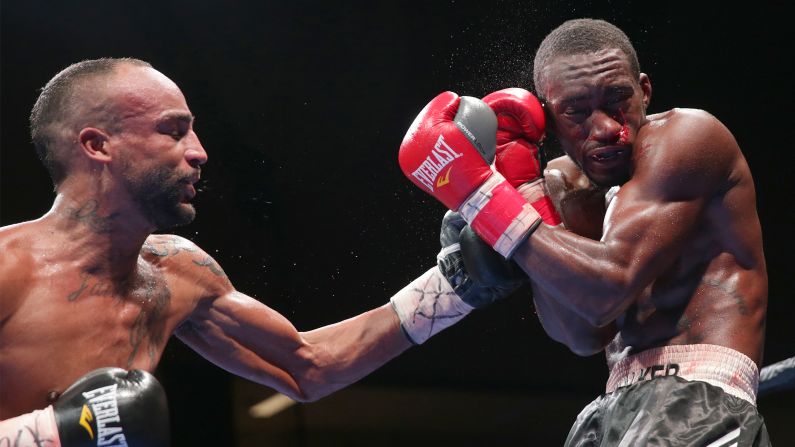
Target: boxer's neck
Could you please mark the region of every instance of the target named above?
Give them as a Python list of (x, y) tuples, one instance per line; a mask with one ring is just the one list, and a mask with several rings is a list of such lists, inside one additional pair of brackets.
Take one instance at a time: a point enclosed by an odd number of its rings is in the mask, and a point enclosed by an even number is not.
[(136, 269), (141, 248), (146, 239), (154, 230), (152, 224), (122, 200), (114, 200), (107, 195), (103, 196), (93, 194), (75, 195), (68, 191), (59, 191), (50, 211), (41, 220), (63, 238), (60, 246), (54, 248), (77, 264), (83, 271), (107, 276), (112, 279), (125, 280)]

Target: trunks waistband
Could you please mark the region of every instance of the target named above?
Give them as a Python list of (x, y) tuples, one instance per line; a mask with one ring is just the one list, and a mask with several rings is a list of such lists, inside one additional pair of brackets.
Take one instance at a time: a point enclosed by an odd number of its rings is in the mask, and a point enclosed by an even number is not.
[(637, 382), (672, 375), (691, 381), (702, 381), (720, 387), (727, 393), (747, 401), (755, 405), (759, 379), (758, 367), (750, 358), (735, 350), (721, 346), (706, 344), (695, 344), (693, 345), (673, 345), (649, 349), (624, 358), (612, 367), (605, 391), (610, 393), (621, 387), (627, 386)]

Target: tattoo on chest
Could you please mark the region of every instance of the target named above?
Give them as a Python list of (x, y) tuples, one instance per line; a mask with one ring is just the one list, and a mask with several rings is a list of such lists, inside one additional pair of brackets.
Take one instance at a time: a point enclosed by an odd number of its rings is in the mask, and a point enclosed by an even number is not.
[(165, 320), (162, 316), (166, 307), (170, 301), (171, 297), (170, 291), (162, 277), (153, 275), (147, 279), (141, 299), (145, 304), (141, 306), (140, 311), (131, 329), (130, 340), (133, 349), (128, 358), (128, 369), (132, 364), (142, 343), (148, 337), (149, 341), (147, 354), (150, 361), (150, 365), (154, 367), (159, 347), (163, 346), (165, 335)]
[(147, 353), (151, 366), (154, 367), (158, 352), (165, 340), (165, 323), (164, 312), (171, 299), (171, 292), (162, 274), (153, 270), (144, 273), (130, 280), (116, 284), (108, 280), (95, 280), (87, 272), (82, 275), (80, 286), (67, 295), (67, 300), (73, 302), (83, 297), (95, 296), (113, 298), (119, 301), (129, 301), (138, 304), (138, 313), (131, 325), (129, 338), (131, 350), (127, 360), (127, 368), (131, 367), (145, 340), (148, 340)]
[(129, 285), (129, 280), (119, 285), (114, 285), (111, 281), (99, 280), (93, 280), (91, 275), (84, 272), (81, 276), (81, 284), (77, 289), (68, 294), (67, 300), (71, 302), (76, 300), (82, 296), (91, 296), (114, 297), (120, 300), (124, 298), (124, 291), (128, 289)]
[(67, 211), (70, 219), (84, 223), (93, 230), (99, 233), (106, 233), (111, 231), (114, 220), (119, 217), (119, 213), (114, 213), (107, 216), (102, 216), (98, 215), (99, 202), (95, 200), (91, 200), (78, 207), (69, 207)]

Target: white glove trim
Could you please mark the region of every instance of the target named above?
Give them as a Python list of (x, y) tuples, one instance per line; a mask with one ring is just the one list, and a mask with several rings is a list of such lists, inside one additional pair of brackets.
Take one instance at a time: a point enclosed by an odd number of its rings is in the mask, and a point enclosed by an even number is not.
[(415, 344), (421, 344), (434, 335), (459, 321), (474, 309), (455, 294), (452, 287), (438, 268), (434, 266), (409, 284), (391, 298), (390, 301), (401, 322), (401, 326), (411, 342)]

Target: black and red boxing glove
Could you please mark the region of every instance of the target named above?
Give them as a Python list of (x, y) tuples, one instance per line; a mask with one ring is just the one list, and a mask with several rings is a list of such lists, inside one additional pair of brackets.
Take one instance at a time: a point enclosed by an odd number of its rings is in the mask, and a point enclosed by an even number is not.
[(508, 182), (517, 189), (538, 213), (546, 224), (554, 226), (561, 224), (561, 220), (546, 192), (543, 179), (538, 145), (544, 136), (545, 126), (545, 117), (543, 107), (535, 96), (529, 91), (519, 88), (507, 88), (488, 95), (482, 99), (496, 114), (498, 122), (496, 137), (496, 155), (493, 167), (505, 177)]
[(11, 446), (24, 447), (30, 446), (77, 447), (119, 446), (134, 447), (170, 447), (169, 415), (165, 394), (159, 382), (149, 373), (139, 370), (128, 371), (118, 368), (103, 368), (91, 372), (81, 378), (67, 389), (52, 406), (0, 422), (0, 445), (7, 441)]
[(451, 210), (459, 211), (465, 220), (479, 236), (503, 256), (508, 258), (529, 233), (541, 222), (541, 216), (502, 175), (493, 171), (490, 166), (495, 156), (496, 144), (497, 118), (489, 106), (481, 100), (473, 97), (460, 97), (452, 92), (443, 92), (427, 104), (413, 122), (401, 144), (398, 159), (403, 172), (416, 185), (440, 201)]

